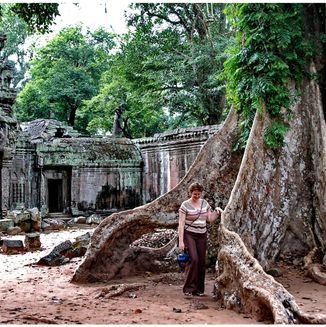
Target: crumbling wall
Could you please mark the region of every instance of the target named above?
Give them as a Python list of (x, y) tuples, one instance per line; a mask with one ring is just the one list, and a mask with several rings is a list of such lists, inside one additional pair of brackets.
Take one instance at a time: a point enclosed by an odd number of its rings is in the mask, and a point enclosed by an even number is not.
[(143, 175), (143, 202), (148, 203), (167, 192), (177, 185), (187, 172), (194, 161), (199, 151), (210, 136), (220, 128), (216, 125), (211, 126), (204, 126), (192, 128), (182, 128), (158, 134), (151, 137), (134, 140), (134, 142), (139, 148), (144, 162)]

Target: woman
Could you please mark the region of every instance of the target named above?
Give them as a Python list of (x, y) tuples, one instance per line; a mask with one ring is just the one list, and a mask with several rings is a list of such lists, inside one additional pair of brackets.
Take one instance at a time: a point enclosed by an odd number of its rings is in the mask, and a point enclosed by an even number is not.
[(186, 296), (192, 296), (190, 295), (200, 296), (204, 295), (205, 281), (205, 270), (207, 239), (207, 234), (206, 221), (214, 222), (223, 211), (222, 209), (218, 207), (213, 211), (207, 201), (201, 198), (203, 190), (203, 186), (197, 182), (190, 185), (189, 190), (191, 197), (187, 200), (183, 202), (179, 210), (179, 226), (178, 230), (179, 240), (179, 246), (180, 250), (188, 250), (191, 260), (186, 265), (185, 271), (186, 275), (183, 291)]

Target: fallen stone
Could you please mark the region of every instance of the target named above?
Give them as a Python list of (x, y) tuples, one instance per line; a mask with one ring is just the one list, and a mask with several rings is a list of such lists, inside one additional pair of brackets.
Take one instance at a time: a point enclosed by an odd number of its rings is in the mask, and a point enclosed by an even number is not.
[(52, 266), (58, 266), (63, 265), (69, 262), (70, 260), (70, 259), (62, 255), (58, 255), (54, 257), (48, 255), (46, 256), (41, 258), (37, 263), (37, 265)]
[(75, 218), (74, 217), (74, 222), (77, 224), (86, 224), (86, 217), (82, 216), (80, 216)]
[(14, 240), (4, 239), (3, 242), (2, 247), (2, 251), (7, 254), (15, 254), (24, 252), (25, 250), (23, 242), (20, 240)]
[(72, 243), (71, 241), (67, 240), (54, 247), (52, 251), (47, 255), (41, 258), (37, 263), (38, 265), (55, 266), (62, 265), (68, 263), (70, 260), (66, 255), (68, 252), (73, 250)]
[(17, 235), (21, 233), (22, 231), (22, 229), (20, 227), (16, 226), (12, 227), (9, 227), (7, 230), (7, 234), (10, 235)]
[(7, 231), (9, 227), (14, 227), (14, 221), (11, 219), (0, 219), (0, 231)]
[(31, 215), (30, 213), (26, 211), (24, 212), (18, 210), (14, 210), (9, 212), (8, 213), (8, 217), (9, 219), (13, 219), (16, 225), (20, 225), (21, 222), (28, 221), (31, 219)]
[(92, 233), (88, 232), (84, 234), (76, 237), (74, 243), (73, 241), (72, 245), (74, 248), (83, 247), (88, 247), (88, 246), (90, 242), (91, 234)]
[(41, 247), (40, 234), (38, 233), (29, 233), (25, 235), (25, 246), (27, 250), (33, 250), (40, 249)]
[(41, 221), (41, 214), (37, 207), (29, 209), (28, 209), (24, 212), (26, 212), (30, 214), (30, 218), (31, 220), (36, 222), (37, 221)]
[(67, 254), (66, 252), (65, 257), (69, 258), (70, 259), (78, 257), (80, 257), (84, 256), (87, 250), (87, 248), (83, 247), (79, 247), (81, 248), (75, 248), (67, 251)]
[(31, 224), (32, 224), (31, 229), (34, 231), (40, 232), (42, 227), (42, 220), (37, 221), (33, 221), (32, 219)]
[(32, 225), (32, 221), (30, 220), (26, 221), (20, 221), (19, 226), (23, 232), (27, 233), (31, 232)]
[(61, 230), (65, 228), (65, 223), (63, 220), (59, 219), (43, 219), (41, 226), (44, 231), (49, 230)]
[(86, 253), (88, 246), (90, 242), (91, 234), (88, 232), (84, 234), (77, 237), (76, 237), (74, 242), (72, 242), (72, 248), (67, 250), (67, 251), (64, 255), (69, 258), (71, 259), (72, 258), (84, 256), (85, 252)]
[(181, 313), (183, 311), (179, 308), (173, 308), (173, 312), (177, 313)]
[(67, 222), (67, 226), (71, 226), (76, 225), (76, 223), (73, 217), (72, 219), (71, 219)]
[(93, 214), (87, 218), (86, 221), (87, 224), (99, 224), (103, 219), (102, 217), (96, 214)]

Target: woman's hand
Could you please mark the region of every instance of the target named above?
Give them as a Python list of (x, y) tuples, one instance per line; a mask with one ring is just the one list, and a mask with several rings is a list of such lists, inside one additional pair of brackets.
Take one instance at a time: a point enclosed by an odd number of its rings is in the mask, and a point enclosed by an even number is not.
[(184, 251), (185, 248), (183, 240), (179, 239), (179, 249), (182, 251)]
[(215, 210), (220, 216), (224, 211), (222, 208), (218, 207), (216, 207)]

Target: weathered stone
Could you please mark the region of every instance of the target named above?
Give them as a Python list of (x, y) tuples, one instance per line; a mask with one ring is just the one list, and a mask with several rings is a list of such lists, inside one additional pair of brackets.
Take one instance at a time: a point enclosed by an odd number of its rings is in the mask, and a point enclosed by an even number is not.
[(11, 219), (0, 219), (0, 231), (7, 231), (9, 227), (14, 227), (14, 221)]
[(32, 224), (31, 220), (27, 220), (29, 221), (21, 221), (19, 224), (19, 226), (23, 232), (27, 233), (31, 231), (32, 225)]
[(43, 205), (41, 206), (41, 210), (40, 214), (41, 212), (41, 217), (44, 218), (48, 216), (48, 210), (47, 206)]
[(86, 217), (82, 216), (80, 216), (75, 218), (74, 217), (74, 222), (77, 224), (86, 224)]
[(88, 232), (75, 238), (75, 240), (72, 244), (72, 245), (74, 248), (83, 247), (87, 247), (89, 244), (91, 236), (91, 234), (92, 233)]
[(79, 208), (73, 207), (72, 206), (71, 211), (72, 216), (78, 216), (84, 213), (78, 209)]
[(23, 241), (19, 240), (4, 239), (3, 242), (2, 247), (2, 251), (7, 254), (15, 254), (20, 253), (25, 251), (24, 244), (23, 246)]
[(65, 255), (65, 257), (69, 258), (69, 259), (77, 257), (81, 257), (84, 256), (87, 250), (87, 247), (77, 247), (79, 248), (74, 248), (70, 250), (69, 249)]
[(9, 227), (7, 230), (7, 234), (10, 235), (17, 235), (21, 233), (22, 231), (22, 229), (20, 227), (16, 226), (12, 227)]
[(19, 210), (15, 210), (8, 212), (7, 218), (8, 217), (10, 219), (14, 220), (14, 221), (16, 225), (20, 225), (21, 222), (30, 220), (31, 218), (31, 216), (29, 212), (23, 212)]
[(33, 221), (37, 222), (41, 220), (41, 214), (39, 210), (37, 209), (39, 208), (33, 207), (35, 208), (28, 209), (24, 212), (26, 212), (30, 214), (30, 219)]
[(58, 254), (55, 256), (48, 256), (50, 255), (41, 258), (37, 263), (38, 265), (51, 266), (57, 266), (65, 264), (69, 262), (71, 260), (65, 256)]
[(150, 202), (175, 187), (184, 176), (194, 161), (199, 151), (209, 137), (215, 133), (219, 128), (218, 124), (211, 126), (204, 126), (192, 128), (181, 128), (166, 132), (156, 134), (152, 137), (133, 140), (140, 150), (145, 164), (143, 169), (144, 183), (143, 196), (145, 203)]
[(65, 223), (63, 220), (57, 219), (43, 219), (41, 224), (42, 228), (44, 231), (49, 230), (61, 230), (65, 228)]
[(68, 225), (66, 226), (71, 226), (76, 225), (76, 223), (74, 219), (75, 218), (71, 219), (66, 223)]
[(40, 230), (41, 232), (42, 224), (42, 220), (37, 221), (33, 221), (32, 219), (31, 224), (31, 230), (39, 232)]
[(29, 233), (25, 235), (25, 246), (27, 250), (29, 250), (40, 249), (41, 247), (40, 234), (38, 233)]
[(38, 265), (55, 266), (56, 266), (68, 263), (70, 260), (66, 256), (67, 253), (73, 249), (71, 241), (67, 240), (54, 247), (54, 249), (47, 255), (41, 258), (37, 263)]
[(86, 222), (88, 224), (99, 224), (103, 219), (100, 215), (94, 214), (90, 215), (92, 216), (87, 217)]

